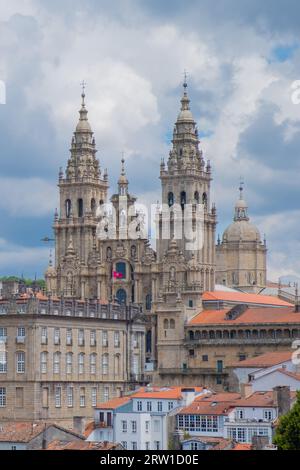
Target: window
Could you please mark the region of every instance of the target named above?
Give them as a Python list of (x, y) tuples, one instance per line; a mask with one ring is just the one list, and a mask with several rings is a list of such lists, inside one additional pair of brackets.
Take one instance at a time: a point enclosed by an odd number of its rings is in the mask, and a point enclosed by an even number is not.
[(78, 373), (80, 374), (84, 374), (84, 353), (80, 353), (78, 356)]
[(169, 401), (168, 404), (168, 411), (172, 410), (174, 406), (174, 403), (171, 401)]
[(151, 310), (152, 302), (152, 296), (151, 294), (147, 294), (146, 297), (146, 310)]
[(90, 333), (90, 346), (96, 346), (96, 332), (95, 330), (91, 330)]
[(120, 333), (121, 332), (117, 331), (115, 332), (114, 333), (114, 346), (116, 347), (120, 347)]
[(71, 329), (67, 329), (66, 334), (66, 344), (68, 345), (72, 345), (72, 331)]
[(80, 329), (78, 332), (78, 345), (80, 346), (84, 346), (84, 330)]
[(71, 374), (72, 373), (73, 365), (73, 354), (70, 352), (66, 354), (66, 372), (67, 374)]
[(5, 350), (1, 350), (0, 348), (0, 373), (7, 373), (7, 352)]
[(242, 361), (246, 359), (246, 355), (244, 354), (240, 354), (239, 357), (239, 361)]
[(68, 386), (67, 389), (67, 406), (70, 407), (68, 408), (73, 407), (74, 399), (74, 391), (72, 386)]
[(264, 420), (271, 421), (273, 418), (273, 414), (272, 410), (264, 410)]
[(61, 388), (60, 386), (56, 386), (55, 389), (55, 406), (56, 408), (60, 408), (61, 406)]
[(25, 353), (23, 352), (18, 352), (16, 353), (17, 367), (17, 373), (24, 373), (25, 371)]
[(190, 357), (194, 357), (195, 355), (194, 349), (190, 349), (189, 351), (189, 355)]
[(83, 199), (79, 198), (81, 199), (78, 199), (77, 203), (78, 209), (78, 215), (79, 219), (81, 217), (83, 217)]
[(108, 345), (108, 332), (106, 331), (102, 331), (102, 345), (103, 347), (107, 347)]
[(47, 344), (47, 327), (42, 327), (41, 330), (41, 344)]
[(109, 387), (105, 386), (107, 387), (104, 387), (104, 401), (108, 401), (109, 399)]
[(148, 441), (146, 442), (145, 443), (145, 450), (150, 450), (150, 442)]
[(152, 402), (149, 402), (148, 400), (147, 405), (147, 411), (150, 412), (152, 411)]
[(191, 445), (191, 450), (198, 450), (198, 443), (196, 442), (192, 442)]
[(156, 441), (154, 442), (155, 448), (156, 450), (160, 450), (160, 441)]
[(70, 218), (72, 210), (71, 207), (71, 200), (69, 199), (67, 199), (65, 203), (65, 207), (66, 217), (69, 218)]
[(24, 406), (24, 388), (22, 387), (16, 387), (16, 408), (23, 408)]
[(135, 421), (131, 421), (131, 427), (132, 433), (136, 433), (137, 431), (137, 422)]
[(150, 430), (150, 421), (145, 421), (145, 431), (147, 434)]
[(96, 354), (94, 353), (93, 352), (90, 356), (90, 374), (96, 374)]
[(154, 432), (160, 432), (160, 421), (158, 420), (154, 420)]
[(124, 262), (117, 262), (116, 265), (116, 271), (117, 279), (125, 279), (126, 277), (126, 263)]
[(44, 408), (48, 408), (49, 391), (48, 387), (43, 387), (42, 392), (42, 407)]
[(193, 308), (193, 300), (190, 299), (188, 303), (189, 307), (192, 308)]
[(132, 344), (133, 348), (138, 348), (139, 346), (138, 340), (138, 336), (136, 332), (134, 332), (132, 336)]
[(53, 370), (54, 374), (59, 374), (60, 372), (60, 354), (59, 352), (55, 352), (53, 358)]
[(91, 392), (91, 397), (92, 407), (96, 407), (97, 405), (97, 387), (92, 387)]
[(18, 327), (17, 330), (17, 338), (20, 340), (24, 340), (25, 338), (25, 327)]
[(131, 442), (132, 451), (133, 450), (137, 450), (137, 442), (133, 441), (135, 442)]
[(125, 433), (127, 432), (127, 421), (123, 420), (122, 422), (121, 420), (121, 424), (122, 432)]
[(102, 359), (102, 373), (103, 375), (107, 375), (108, 373), (108, 361), (109, 357), (108, 354), (103, 354)]
[(202, 361), (205, 362), (209, 361), (208, 360), (208, 355), (203, 355), (202, 357)]
[(5, 327), (1, 327), (0, 330), (0, 342), (5, 342), (7, 337), (7, 328)]
[(138, 401), (137, 404), (137, 409), (138, 411), (142, 411), (142, 401)]
[(162, 412), (162, 402), (158, 401), (160, 402), (157, 402), (157, 410), (158, 412)]
[(0, 407), (6, 407), (6, 388), (4, 387), (0, 387)]
[(183, 190), (180, 195), (180, 202), (182, 209), (183, 209), (186, 203), (186, 194)]
[(240, 409), (238, 409), (237, 412), (237, 419), (240, 419), (241, 420), (245, 418), (245, 415), (244, 410)]
[(175, 321), (176, 320), (172, 319), (170, 321), (170, 329), (175, 329)]
[(85, 407), (85, 389), (86, 388), (82, 387), (80, 389), (80, 407)]
[(127, 442), (125, 441), (121, 441), (121, 444), (124, 449), (127, 450)]
[(168, 203), (169, 207), (173, 206), (174, 204), (174, 194), (171, 192), (169, 192), (168, 195)]
[(60, 330), (59, 328), (55, 328), (54, 331), (54, 345), (59, 345), (60, 343)]
[(47, 372), (47, 352), (42, 352), (41, 354), (40, 365), (40, 369), (42, 374), (46, 374)]

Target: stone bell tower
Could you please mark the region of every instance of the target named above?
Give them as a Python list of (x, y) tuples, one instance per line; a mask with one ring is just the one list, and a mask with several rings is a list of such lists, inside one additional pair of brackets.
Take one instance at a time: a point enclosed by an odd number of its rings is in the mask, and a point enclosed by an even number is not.
[[(87, 117), (88, 112), (86, 108), (84, 85), (83, 86), (81, 108), (79, 112), (79, 120), (71, 142), (70, 157), (68, 161), (66, 171), (60, 170), (59, 179), (60, 210), (55, 213), (54, 227), (55, 239), (55, 267), (57, 279), (56, 286), (56, 293), (68, 296), (81, 296), (80, 277), (87, 265), (89, 255), (94, 247), (97, 223), (96, 214), (98, 206), (106, 202), (108, 186), (107, 172), (102, 175), (96, 153), (97, 152), (92, 130)], [(53, 268), (51, 288), (53, 293)]]
[[(162, 262), (169, 253), (171, 240), (175, 240), (180, 254), (184, 259), (187, 265), (186, 270), (186, 284), (192, 278), (195, 285), (200, 284), (203, 290), (214, 290), (215, 262), (215, 241), (216, 213), (215, 207), (211, 205), (210, 199), (211, 169), (210, 162), (205, 163), (202, 152), (199, 148), (198, 130), (190, 108), (190, 102), (187, 92), (186, 79), (183, 85), (184, 91), (181, 101), (181, 109), (174, 127), (172, 146), (167, 164), (162, 160), (160, 170), (160, 176), (162, 187), (162, 202), (170, 220), (170, 234), (163, 233), (164, 219), (165, 221), (164, 208), (159, 216), (159, 236), (157, 246), (158, 261)], [(191, 244), (186, 237), (185, 224), (189, 223), (192, 230), (200, 236), (199, 243)], [(175, 229), (177, 217), (182, 218), (182, 225), (179, 229)], [(174, 283), (176, 266), (172, 267), (170, 278)], [(202, 219), (200, 225), (195, 224), (196, 214)], [(193, 274), (189, 275), (191, 269)]]

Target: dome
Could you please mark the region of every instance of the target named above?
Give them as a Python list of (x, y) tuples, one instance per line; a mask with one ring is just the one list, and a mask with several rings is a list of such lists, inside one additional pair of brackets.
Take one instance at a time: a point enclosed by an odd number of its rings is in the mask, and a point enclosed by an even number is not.
[(76, 127), (76, 132), (87, 132), (91, 133), (92, 132), (91, 127), (88, 120), (86, 119), (80, 119)]
[(178, 116), (177, 121), (194, 121), (193, 116), (190, 110), (188, 109), (184, 109), (183, 111), (182, 109)]
[(223, 242), (232, 242), (243, 241), (252, 242), (261, 241), (260, 233), (258, 229), (255, 225), (251, 223), (247, 220), (237, 220), (232, 223), (224, 232), (223, 237)]

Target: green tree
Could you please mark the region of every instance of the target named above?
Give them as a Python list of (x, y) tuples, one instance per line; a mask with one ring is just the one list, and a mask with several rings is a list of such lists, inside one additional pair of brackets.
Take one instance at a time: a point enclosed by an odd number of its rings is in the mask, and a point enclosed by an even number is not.
[(279, 450), (300, 450), (300, 390), (297, 393), (297, 400), (293, 407), (287, 414), (280, 417), (279, 422), (275, 435), (274, 442), (278, 447)]

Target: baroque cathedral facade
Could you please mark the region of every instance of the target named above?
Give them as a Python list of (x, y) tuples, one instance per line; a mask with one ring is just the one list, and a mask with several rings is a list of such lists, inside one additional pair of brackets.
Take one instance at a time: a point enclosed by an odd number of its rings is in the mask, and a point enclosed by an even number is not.
[[(212, 173), (210, 162), (205, 160), (200, 148), (197, 126), (190, 109), (190, 102), (185, 81), (180, 111), (174, 126), (172, 146), (166, 163), (163, 159), (160, 164), (160, 176), (162, 192), (162, 205), (157, 208), (156, 219), (156, 251), (152, 247), (143, 226), (143, 216), (135, 207), (136, 198), (130, 193), (123, 158), (118, 183), (118, 190), (110, 199), (111, 210), (108, 209), (108, 174), (100, 168), (94, 136), (90, 125), (83, 91), (79, 120), (72, 139), (69, 159), (65, 171), (60, 170), (58, 183), (61, 207), (55, 213), (54, 227), (55, 239), (55, 265), (50, 264), (45, 275), (49, 296), (82, 299), (97, 299), (101, 301), (140, 305), (148, 319), (146, 342), (146, 358), (151, 363), (168, 362), (164, 352), (164, 345), (169, 342), (175, 347), (167, 350), (179, 360), (183, 341), (179, 327), (202, 309), (202, 292), (215, 290), (215, 282), (251, 291), (256, 286), (263, 287), (266, 282), (266, 245), (261, 242), (258, 230), (249, 223), (246, 204), (241, 198), (236, 208), (234, 227), (229, 227), (216, 247), (215, 242), (215, 233), (217, 221), (216, 209), (210, 200)], [(201, 234), (196, 244), (189, 244), (183, 235), (186, 225), (191, 225), (193, 234)], [(134, 228), (135, 237), (128, 236), (129, 225)], [(160, 348), (160, 333), (164, 331), (163, 344)], [(251, 274), (247, 270), (248, 265), (251, 269)], [(167, 224), (167, 236), (164, 230)]]

